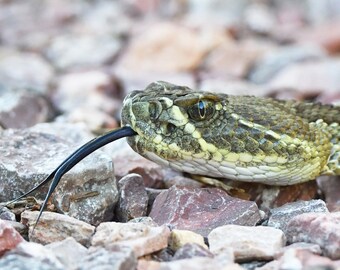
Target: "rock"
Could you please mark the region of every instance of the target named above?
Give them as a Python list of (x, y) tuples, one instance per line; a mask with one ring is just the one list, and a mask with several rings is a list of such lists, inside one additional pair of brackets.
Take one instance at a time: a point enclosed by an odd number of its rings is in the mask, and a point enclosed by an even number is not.
[(181, 25), (169, 23), (155, 23), (146, 29), (142, 29), (138, 34), (133, 37), (119, 64), (123, 68), (132, 72), (136, 71), (141, 72), (148, 72), (171, 73), (192, 71), (198, 67), (203, 60), (206, 54), (224, 41), (225, 41), (225, 34), (218, 31), (211, 31), (211, 29), (200, 29), (196, 30)]
[(137, 259), (134, 254), (132, 249), (127, 247), (119, 247), (115, 246), (109, 250), (102, 248), (90, 248), (87, 256), (83, 257), (81, 261), (77, 263), (78, 265), (76, 269), (83, 270), (91, 270), (95, 269), (106, 270), (125, 270), (136, 269), (137, 263)]
[(172, 250), (176, 251), (182, 247), (186, 244), (195, 244), (199, 245), (204, 248), (209, 248), (205, 245), (204, 240), (204, 238), (200, 235), (196, 233), (190, 231), (184, 230), (179, 230), (175, 229), (171, 231), (171, 234), (169, 240), (169, 246)]
[(137, 270), (160, 270), (164, 269), (171, 270), (183, 269), (192, 270), (214, 270), (218, 269), (229, 270), (244, 270), (244, 268), (237, 264), (230, 262), (226, 259), (219, 258), (199, 257), (196, 257), (188, 259), (184, 259), (168, 262), (163, 262), (149, 261), (142, 259), (138, 261)]
[(212, 230), (208, 236), (208, 240), (211, 252), (215, 254), (222, 252), (226, 249), (232, 248), (234, 252), (235, 260), (239, 261), (260, 260), (268, 260), (273, 259), (274, 255), (285, 245), (285, 236), (281, 230), (263, 226), (252, 227), (235, 225), (225, 225)]
[[(204, 247), (200, 244), (198, 244), (193, 242), (191, 243), (187, 243), (182, 246), (178, 249), (177, 250), (172, 259), (175, 260), (179, 260), (192, 258), (197, 257), (208, 257), (212, 258), (215, 256), (206, 248), (208, 247)], [(231, 257), (230, 261), (233, 261), (233, 255), (231, 252)]]
[(228, 40), (213, 50), (206, 59), (204, 65), (204, 69), (208, 71), (209, 74), (213, 74), (218, 77), (226, 78), (230, 77), (235, 78), (244, 78), (247, 74), (251, 67), (259, 57), (267, 51), (275, 50), (273, 46), (267, 43), (261, 43), (255, 40), (248, 40), (237, 42), (237, 43), (231, 40)]
[(303, 213), (307, 213), (316, 212), (327, 213), (328, 210), (324, 201), (320, 200), (312, 200), (310, 201), (300, 201), (296, 202), (288, 203), (280, 207), (275, 208), (270, 210), (270, 216), (268, 222), (268, 226), (280, 229), (285, 232), (286, 231), (288, 222), (294, 217), (299, 215)]
[(88, 128), (94, 132), (98, 132), (98, 130), (107, 129), (111, 129), (118, 128), (118, 124), (116, 120), (110, 115), (95, 108), (84, 107), (76, 108), (70, 112), (59, 116), (56, 119), (57, 122), (62, 123), (84, 123)]
[(121, 98), (121, 93), (119, 85), (117, 81), (113, 76), (106, 72), (98, 70), (91, 70), (88, 71), (68, 73), (59, 78), (57, 88), (52, 97), (54, 105), (62, 112), (71, 112), (76, 108), (93, 108), (106, 113), (114, 115), (121, 109), (121, 102), (116, 99)]
[(273, 51), (267, 52), (258, 58), (251, 71), (247, 76), (250, 81), (257, 84), (262, 84), (267, 82), (271, 80), (277, 73), (295, 63), (325, 58), (326, 54), (320, 47), (314, 45), (307, 46), (291, 45), (289, 46), (284, 46)]
[(0, 257), (7, 251), (8, 251), (16, 247), (20, 242), (24, 241), (24, 240), (20, 234), (11, 226), (9, 222), (1, 220), (0, 221)]
[(94, 138), (94, 135), (90, 131), (88, 127), (83, 123), (64, 123), (53, 122), (49, 123), (40, 123), (33, 126), (29, 128), (29, 131), (39, 133), (50, 134), (60, 138), (72, 144), (76, 147), (80, 147), (86, 143)]
[(248, 199), (256, 202), (259, 208), (267, 213), (273, 208), (279, 207), (287, 203), (301, 200), (304, 201), (308, 201), (314, 199), (318, 193), (318, 189), (316, 181), (309, 181), (302, 183), (293, 185), (285, 186), (273, 186), (265, 185), (257, 183), (251, 183), (232, 181), (225, 181), (225, 184), (229, 185), (236, 188), (243, 189), (248, 196)]
[(255, 203), (231, 197), (221, 190), (216, 188), (194, 188), (174, 187), (164, 191), (156, 198), (149, 216), (159, 225), (166, 224), (174, 229), (189, 230), (200, 234), (205, 237), (215, 228), (227, 224), (236, 224), (253, 226), (259, 222), (261, 218), (259, 211)]
[(265, 96), (269, 95), (272, 91), (271, 89), (253, 84), (251, 82), (243, 80), (231, 79), (229, 78), (225, 79), (217, 77), (217, 78), (202, 77), (201, 83), (200, 84), (199, 89), (206, 91), (221, 93), (231, 95), (246, 95)]
[(22, 242), (14, 249), (1, 258), (0, 263), (0, 268), (7, 270), (18, 269), (29, 270), (33, 269), (42, 270), (61, 270), (65, 269), (62, 264), (51, 251), (47, 248), (37, 243), (27, 242)]
[(150, 226), (140, 223), (123, 223), (109, 222), (105, 222), (100, 224), (97, 228), (96, 232), (92, 238), (91, 242), (92, 246), (100, 246), (104, 247), (109, 250), (113, 247), (117, 246), (122, 247), (128, 247), (132, 248), (134, 252), (137, 257), (143, 256), (160, 250), (167, 247), (168, 242), (168, 238), (170, 233), (169, 229), (165, 226), (157, 227)]
[[(76, 149), (73, 145), (53, 135), (33, 132), (29, 130), (6, 130), (1, 132), (0, 141), (0, 189), (8, 191), (0, 194), (0, 201), (7, 201), (15, 198), (34, 187), (44, 179), (71, 153)], [(111, 159), (100, 151), (97, 151), (81, 162), (62, 178), (54, 194), (53, 201), (59, 211), (92, 224), (97, 224), (102, 221), (107, 220), (112, 220), (114, 207), (118, 199), (118, 192), (116, 186)], [(47, 191), (47, 186), (40, 188), (35, 194), (35, 198), (44, 198)]]
[(319, 245), (315, 244), (308, 243), (304, 242), (297, 242), (290, 245), (283, 247), (281, 251), (278, 253), (280, 254), (275, 256), (279, 257), (283, 255), (287, 250), (292, 249), (296, 251), (307, 251), (314, 254), (321, 255), (322, 253), (322, 251)]
[(333, 260), (340, 259), (340, 212), (336, 212), (332, 213), (305, 213), (297, 216), (291, 219), (287, 226), (286, 234), (288, 242), (292, 243), (304, 241), (305, 242), (317, 244), (320, 246), (324, 254)]
[(79, 258), (82, 258), (81, 262), (85, 258), (86, 258), (88, 251), (84, 246), (79, 243), (72, 237), (68, 237), (63, 240), (58, 242), (53, 242), (45, 246), (46, 247), (51, 250), (51, 251), (62, 264), (64, 265), (65, 269), (78, 269), (76, 268), (80, 262)]
[(132, 223), (141, 223), (145, 225), (150, 226), (156, 227), (158, 226), (152, 219), (152, 218), (145, 216), (143, 217), (139, 217), (132, 219), (127, 222)]
[(42, 94), (46, 94), (49, 89), (49, 85), (55, 73), (49, 63), (45, 61), (42, 57), (37, 54), (12, 51), (6, 49), (0, 48), (0, 90), (3, 89), (11, 90), (15, 88), (29, 89), (32, 91)]
[(24, 128), (32, 126), (38, 123), (47, 121), (52, 114), (52, 110), (49, 105), (45, 98), (43, 98), (40, 94), (30, 91), (23, 89), (19, 89), (17, 90), (9, 90), (2, 94), (0, 98), (0, 121), (1, 125), (5, 128)]
[(338, 75), (338, 71), (340, 68), (340, 60), (325, 60), (323, 61), (318, 61), (302, 63), (298, 63), (291, 65), (285, 69), (280, 72), (269, 81), (267, 86), (274, 90), (276, 89), (281, 90), (279, 89), (291, 88), (305, 95), (308, 94), (314, 95), (320, 93), (324, 91), (338, 91), (340, 83), (340, 78)]
[(21, 223), (16, 221), (12, 221), (6, 220), (5, 222), (9, 225), (13, 227), (25, 240), (28, 240), (28, 226), (25, 225)]
[(313, 254), (305, 250), (298, 250), (290, 249), (285, 252), (279, 259), (271, 262), (261, 267), (256, 270), (290, 269), (339, 269), (340, 265), (340, 261), (333, 261), (326, 257), (322, 257), (318, 255)]
[(8, 208), (4, 206), (0, 206), (0, 220), (16, 221), (16, 219), (15, 214), (11, 212)]
[(301, 29), (294, 37), (295, 41), (302, 44), (311, 44), (315, 45), (316, 44), (322, 47), (327, 50), (331, 54), (335, 54), (340, 52), (340, 20), (335, 20), (310, 28), (306, 28), (301, 31)]
[(340, 195), (339, 176), (334, 176), (328, 177), (330, 176), (326, 176), (324, 177), (319, 177), (317, 180), (318, 185), (321, 190), (324, 194), (327, 206), (327, 207), (331, 213), (332, 212), (340, 211)]
[(164, 184), (163, 180), (165, 175), (163, 167), (153, 162), (146, 159), (138, 154), (132, 150), (125, 140), (120, 140), (114, 144), (104, 147), (104, 151), (112, 155), (113, 162), (115, 165), (115, 175), (119, 180), (126, 175), (133, 173), (139, 174), (143, 179), (145, 186), (151, 188), (163, 188)]
[(129, 174), (119, 180), (118, 184), (119, 194), (119, 200), (115, 210), (116, 214), (116, 219), (121, 222), (126, 222), (131, 219), (139, 217), (146, 216), (148, 204), (148, 196), (144, 186), (143, 180), (141, 176), (137, 174)]
[(124, 87), (124, 97), (129, 93), (134, 90), (141, 90), (143, 89), (152, 82), (158, 81), (161, 77), (162, 80), (170, 82), (174, 84), (180, 85), (184, 85), (190, 87), (195, 88), (196, 84), (195, 78), (192, 73), (186, 72), (172, 72), (150, 71), (145, 71), (141, 70), (132, 74), (130, 69), (118, 64), (112, 67), (112, 72), (121, 80)]
[(21, 223), (29, 225), (29, 240), (35, 242), (45, 244), (63, 240), (70, 236), (74, 238), (76, 241), (85, 246), (89, 245), (91, 236), (94, 235), (95, 227), (82, 221), (76, 219), (68, 216), (56, 213), (50, 212), (44, 212), (41, 217), (38, 223), (33, 232), (33, 226), (35, 225), (39, 212), (37, 211), (24, 211), (21, 216)]
[(99, 67), (104, 64), (112, 61), (117, 54), (120, 48), (120, 41), (116, 38), (110, 35), (98, 33), (94, 35), (84, 34), (68, 34), (60, 35), (52, 39), (50, 44), (45, 53), (47, 58), (52, 62), (54, 66), (61, 70)]
[(249, 5), (245, 8), (244, 15), (244, 22), (248, 28), (256, 33), (264, 35), (267, 35), (273, 32), (277, 26), (277, 19), (275, 15), (274, 16), (275, 12), (272, 6), (266, 5), (268, 4), (258, 2), (254, 2)]

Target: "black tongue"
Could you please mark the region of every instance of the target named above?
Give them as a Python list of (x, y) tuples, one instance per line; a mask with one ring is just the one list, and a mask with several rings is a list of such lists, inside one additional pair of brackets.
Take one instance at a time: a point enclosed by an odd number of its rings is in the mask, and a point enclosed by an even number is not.
[(57, 186), (62, 176), (66, 173), (78, 163), (87, 156), (96, 150), (109, 143), (124, 137), (128, 137), (133, 136), (138, 134), (129, 126), (125, 126), (121, 128), (107, 133), (88, 142), (82, 146), (73, 153), (62, 162), (47, 178), (38, 185), (19, 197), (8, 203), (8, 205), (30, 194), (39, 188), (52, 180), (51, 184), (41, 207), (38, 217), (33, 228), (33, 232), (35, 228), (47, 203), (47, 202)]

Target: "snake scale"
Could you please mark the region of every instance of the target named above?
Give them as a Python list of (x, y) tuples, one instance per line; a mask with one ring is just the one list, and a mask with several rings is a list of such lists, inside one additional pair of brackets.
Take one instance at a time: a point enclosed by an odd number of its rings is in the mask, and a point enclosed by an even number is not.
[(137, 153), (159, 164), (168, 166), (176, 170), (205, 176), (274, 185), (291, 185), (314, 179), (321, 175), (340, 175), (340, 107), (317, 103), (279, 100), (249, 96), (234, 96), (193, 90), (187, 87), (159, 81), (150, 84), (144, 91), (133, 91), (124, 99), (121, 117), (122, 121), (122, 128), (110, 132), (94, 139), (78, 149), (63, 162), (40, 184), (13, 201), (15, 201), (33, 192), (48, 182), (52, 181), (40, 211), (37, 223), (47, 202), (63, 175), (85, 157), (97, 149), (119, 138), (126, 137), (129, 144)]

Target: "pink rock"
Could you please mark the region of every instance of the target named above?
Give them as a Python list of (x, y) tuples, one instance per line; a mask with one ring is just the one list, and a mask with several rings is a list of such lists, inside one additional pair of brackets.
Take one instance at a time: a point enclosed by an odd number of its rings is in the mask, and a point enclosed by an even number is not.
[(325, 60), (323, 61), (317, 61), (313, 62), (299, 63), (291, 65), (284, 69), (275, 76), (272, 79), (268, 84), (268, 87), (272, 88), (273, 90), (277, 89), (292, 88), (304, 94), (311, 93), (311, 94), (320, 93), (323, 91), (329, 91), (331, 92), (338, 91), (340, 83), (340, 77), (338, 76), (340, 67), (340, 60)]
[(259, 211), (255, 203), (231, 197), (221, 190), (216, 188), (190, 188), (173, 186), (168, 190), (162, 192), (156, 199), (149, 216), (159, 225), (166, 224), (176, 229), (191, 230), (206, 237), (212, 229), (227, 224), (235, 224), (253, 226), (261, 219)]
[(239, 261), (262, 260), (272, 259), (277, 252), (285, 245), (285, 236), (281, 230), (264, 226), (256, 226), (252, 227), (248, 226), (230, 225), (225, 225), (215, 229), (209, 234), (208, 239), (210, 247), (210, 251), (215, 254), (219, 254), (225, 250), (233, 249), (235, 260)]
[(2, 256), (5, 252), (14, 248), (21, 242), (24, 241), (24, 240), (20, 234), (6, 221), (2, 220), (0, 220), (0, 256)]
[(171, 73), (174, 72), (191, 71), (197, 68), (203, 60), (206, 54), (224, 41), (226, 37), (224, 33), (203, 29), (196, 30), (183, 26), (171, 23), (156, 23), (145, 29), (131, 40), (131, 44), (125, 52), (120, 63), (123, 67), (131, 71), (144, 71), (167, 72)]
[(33, 211), (35, 212), (25, 210), (21, 215), (22, 223), (29, 225), (29, 240), (35, 242), (45, 244), (63, 240), (70, 236), (74, 238), (78, 242), (86, 246), (89, 246), (90, 239), (95, 230), (95, 227), (82, 221), (76, 219), (68, 216), (56, 213), (50, 212), (44, 212), (41, 217), (38, 224), (35, 228), (34, 233), (32, 230), (38, 216), (39, 211)]
[(340, 259), (340, 212), (336, 212), (332, 213), (308, 213), (302, 214), (293, 218), (287, 225), (287, 234), (286, 234), (288, 242), (292, 243), (297, 242), (305, 242), (318, 244), (321, 248), (326, 256), (330, 257), (332, 259)]
[(100, 246), (104, 247), (109, 250), (115, 246), (132, 248), (134, 252), (137, 257), (143, 256), (160, 250), (168, 246), (168, 238), (170, 234), (170, 230), (165, 226), (155, 227), (151, 226), (141, 223), (123, 223), (109, 222), (105, 222), (100, 224), (97, 228), (96, 232), (92, 238), (92, 246)]

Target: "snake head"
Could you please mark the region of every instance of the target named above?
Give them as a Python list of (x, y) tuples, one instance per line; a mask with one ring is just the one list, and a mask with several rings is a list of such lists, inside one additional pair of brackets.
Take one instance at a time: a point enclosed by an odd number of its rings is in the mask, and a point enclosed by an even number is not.
[[(174, 85), (166, 82), (159, 81), (151, 84), (143, 91), (133, 91), (126, 97), (123, 103), (122, 116), (122, 126), (129, 126), (138, 133), (138, 135), (127, 139), (131, 147), (138, 153), (158, 163), (170, 166), (174, 166), (172, 161), (191, 159), (193, 154), (202, 154), (203, 149), (200, 140), (202, 132), (206, 132), (210, 129), (212, 124), (219, 121), (219, 114), (216, 112), (222, 108), (221, 99), (218, 95), (206, 92), (195, 91), (187, 87)], [(176, 168), (180, 171), (184, 168)]]

